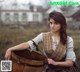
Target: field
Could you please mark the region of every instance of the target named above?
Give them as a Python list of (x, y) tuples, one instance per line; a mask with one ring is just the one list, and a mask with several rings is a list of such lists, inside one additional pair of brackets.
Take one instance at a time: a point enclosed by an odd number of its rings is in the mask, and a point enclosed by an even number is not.
[[(47, 26), (43, 25), (41, 26), (1, 26), (0, 29), (0, 60), (2, 57), (1, 56), (5, 54), (5, 52), (8, 48), (21, 43), (24, 42), (25, 42), (33, 38), (39, 34), (39, 33), (49, 31), (49, 28)], [(76, 54), (77, 58), (77, 62), (79, 65), (80, 68), (80, 31), (78, 30), (73, 31), (75, 30), (67, 30), (68, 35), (73, 37), (74, 41), (74, 50)]]

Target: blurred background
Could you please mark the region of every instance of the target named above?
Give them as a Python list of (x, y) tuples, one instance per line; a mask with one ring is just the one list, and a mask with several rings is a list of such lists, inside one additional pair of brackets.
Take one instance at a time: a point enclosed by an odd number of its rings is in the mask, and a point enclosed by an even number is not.
[(74, 1), (79, 2), (79, 4), (75, 6), (73, 5), (66, 6), (65, 4), (65, 6), (63, 5), (64, 6), (58, 5), (49, 5), (49, 2), (51, 1), (55, 2), (53, 1), (72, 1), (72, 0), (0, 0), (0, 59), (1, 61), (4, 57), (5, 52), (8, 48), (21, 43), (29, 40), (33, 38), (40, 33), (43, 32), (49, 31), (48, 22), (48, 16), (50, 12), (54, 11), (58, 11), (62, 13), (66, 18), (67, 23), (68, 27), (67, 31), (68, 35), (73, 37), (74, 41), (74, 50), (76, 54), (77, 58), (77, 62), (79, 66), (80, 69), (80, 0), (73, 0)]

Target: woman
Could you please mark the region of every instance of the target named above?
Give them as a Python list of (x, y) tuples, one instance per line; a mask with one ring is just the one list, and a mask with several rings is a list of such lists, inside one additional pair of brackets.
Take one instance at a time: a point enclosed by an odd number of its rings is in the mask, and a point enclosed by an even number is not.
[[(68, 36), (67, 35), (66, 30), (67, 26), (66, 21), (64, 16), (59, 12), (53, 11), (55, 12), (51, 12), (49, 15), (49, 22), (50, 32), (41, 33), (36, 37), (32, 40), (37, 44), (35, 45), (37, 45), (42, 42), (44, 45), (44, 53), (47, 58), (48, 66), (47, 70), (45, 71), (48, 72), (71, 72), (70, 69), (72, 66), (73, 68), (74, 63), (76, 59), (76, 58), (73, 48), (73, 41), (72, 37)], [(17, 50), (21, 50), (30, 48), (31, 50), (35, 50), (35, 46), (34, 46), (32, 41), (31, 40), (27, 42), (25, 42), (10, 48), (6, 51), (5, 58), (6, 59), (10, 59), (11, 53), (12, 51)]]

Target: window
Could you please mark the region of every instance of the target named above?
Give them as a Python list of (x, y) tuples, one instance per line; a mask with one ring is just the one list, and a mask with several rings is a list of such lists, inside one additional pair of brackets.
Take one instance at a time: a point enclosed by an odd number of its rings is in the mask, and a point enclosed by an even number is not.
[(18, 13), (14, 13), (13, 18), (13, 19), (15, 22), (18, 21)]
[(5, 13), (5, 21), (8, 22), (10, 21), (10, 13)]
[(33, 14), (33, 21), (38, 21), (38, 14)]
[(26, 21), (27, 19), (27, 14), (26, 13), (22, 13), (22, 21)]

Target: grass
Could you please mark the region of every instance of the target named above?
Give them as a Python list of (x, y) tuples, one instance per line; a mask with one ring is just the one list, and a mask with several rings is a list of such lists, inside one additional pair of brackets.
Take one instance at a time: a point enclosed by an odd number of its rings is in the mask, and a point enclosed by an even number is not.
[[(5, 52), (8, 48), (21, 43), (24, 42), (25, 42), (33, 38), (39, 34), (39, 33), (44, 32), (49, 30), (49, 28), (45, 28), (48, 26), (43, 26), (45, 25), (41, 26), (36, 26), (32, 27), (34, 26), (29, 27), (25, 26), (24, 28), (16, 27), (18, 28), (10, 26), (6, 26), (0, 27), (0, 55), (5, 53)], [(74, 30), (67, 30), (68, 35), (72, 37), (73, 37), (74, 43), (74, 49), (76, 53), (77, 57), (77, 60), (80, 67), (80, 57), (79, 59), (80, 55), (80, 31), (78, 30), (72, 31)]]
[(0, 53), (1, 53), (5, 52), (7, 48), (9, 48), (10, 47), (18, 44), (29, 40), (33, 38), (38, 34), (41, 32), (45, 31), (46, 28), (44, 26), (42, 29), (39, 27), (33, 28), (35, 27), (27, 27), (23, 29), (19, 28), (15, 28), (4, 26), (2, 27), (0, 27), (0, 50), (1, 48)]
[(73, 31), (75, 30), (69, 30), (67, 31), (68, 35), (72, 37), (74, 41), (74, 48), (80, 48), (80, 31), (78, 30)]

